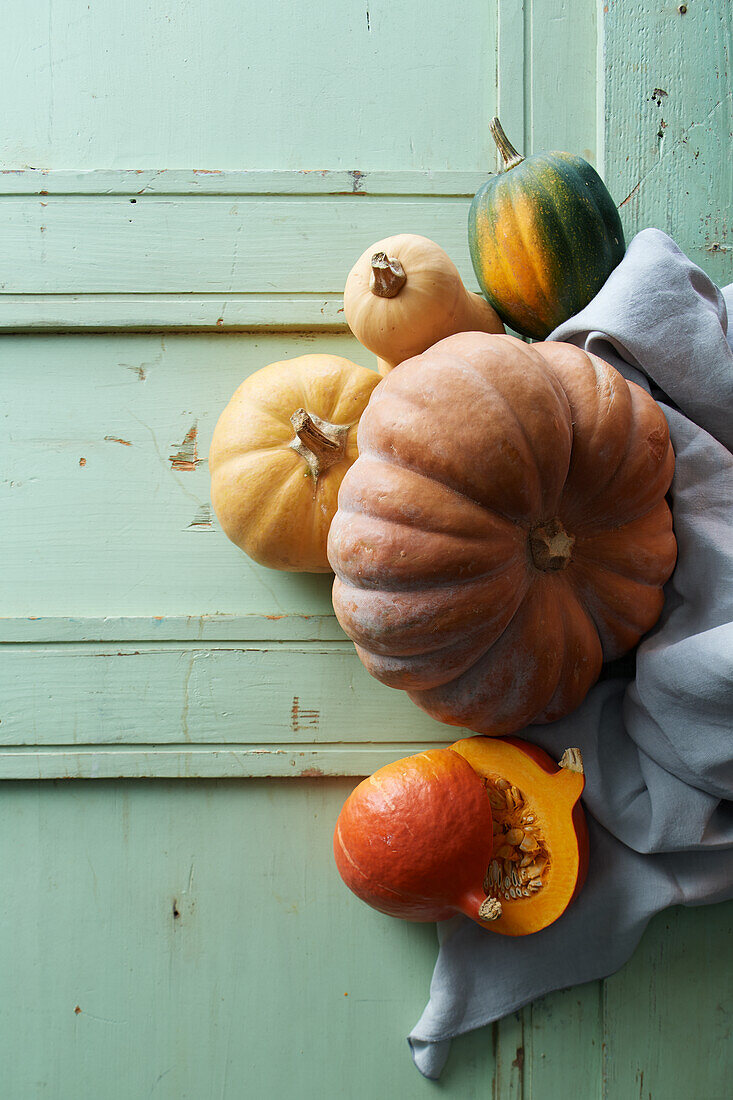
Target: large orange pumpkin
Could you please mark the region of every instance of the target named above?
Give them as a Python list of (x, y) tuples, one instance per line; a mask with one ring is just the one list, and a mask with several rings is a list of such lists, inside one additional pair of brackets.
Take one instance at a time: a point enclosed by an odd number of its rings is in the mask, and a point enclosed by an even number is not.
[(374, 394), (357, 433), (360, 456), (344, 479), (329, 540), (329, 559), (336, 575), (333, 593), (335, 613), (369, 671), (384, 683), (402, 688), (435, 718), (485, 734), (511, 733), (529, 723), (555, 720), (578, 706), (599, 674), (602, 661), (623, 655), (656, 622), (663, 604), (662, 586), (673, 569), (676, 553), (670, 511), (664, 498), (672, 477), (674, 459), (664, 414), (649, 395), (601, 360), (573, 346), (555, 342), (528, 345), (510, 336), (464, 333), (450, 337), (391, 371)]

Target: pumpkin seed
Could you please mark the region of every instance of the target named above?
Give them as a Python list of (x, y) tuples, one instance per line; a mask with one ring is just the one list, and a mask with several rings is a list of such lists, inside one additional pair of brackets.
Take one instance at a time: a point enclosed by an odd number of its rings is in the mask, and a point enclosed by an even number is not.
[(519, 845), (520, 850), (524, 852), (533, 852), (538, 850), (539, 846), (535, 837), (526, 834), (525, 836)]

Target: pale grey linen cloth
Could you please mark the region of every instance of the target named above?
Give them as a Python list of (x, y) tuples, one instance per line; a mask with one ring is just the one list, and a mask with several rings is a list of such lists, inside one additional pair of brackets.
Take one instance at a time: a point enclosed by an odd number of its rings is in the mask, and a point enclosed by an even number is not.
[(451, 1038), (500, 1018), (545, 993), (610, 975), (630, 957), (652, 915), (673, 904), (700, 905), (733, 897), (733, 455), (733, 366), (726, 301), (733, 316), (733, 285), (721, 292), (666, 234), (650, 228), (638, 234), (601, 291), (582, 312), (556, 329), (549, 338), (574, 343), (601, 356), (632, 380), (646, 386), (663, 405), (677, 458), (671, 496), (679, 555), (659, 624), (638, 646), (635, 671), (597, 683), (577, 712), (551, 725), (531, 727), (523, 733), (557, 759), (568, 745), (582, 748), (587, 779), (584, 800), (590, 832), (590, 864), (585, 888), (564, 916), (546, 930), (520, 939), (488, 933), (460, 916), (437, 925), (440, 948), (427, 1007), (408, 1039), (417, 1068), (427, 1077), (438, 1078), (448, 1054)]

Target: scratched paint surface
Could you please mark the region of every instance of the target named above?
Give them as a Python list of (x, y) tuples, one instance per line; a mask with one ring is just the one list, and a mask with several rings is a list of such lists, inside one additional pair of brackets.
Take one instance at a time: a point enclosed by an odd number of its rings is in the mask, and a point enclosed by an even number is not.
[[(373, 366), (375, 358), (348, 336), (311, 336), (240, 335), (212, 337), (199, 335), (62, 336), (5, 336), (0, 342), (0, 401), (14, 413), (11, 431), (0, 440), (1, 498), (9, 519), (3, 532), (5, 577), (4, 616), (53, 615), (71, 616), (245, 614), (331, 614), (329, 577), (282, 574), (256, 565), (223, 536), (210, 507), (207, 453), (218, 415), (244, 377), (270, 362), (319, 349)], [(39, 553), (38, 531), (47, 533), (44, 549)]]
[(457, 1043), (439, 1087), (420, 1079), (410, 1064), (403, 1038), (425, 1003), (435, 952), (434, 930), (385, 919), (351, 898), (336, 876), (330, 854), (332, 824), (355, 776), (452, 733), (367, 676), (330, 614), (329, 578), (273, 574), (252, 564), (223, 537), (209, 506), (207, 453), (217, 414), (244, 376), (269, 361), (318, 349), (374, 364), (344, 331), (340, 291), (351, 260), (373, 239), (405, 229), (425, 233), (447, 248), (472, 286), (464, 220), (477, 177), (496, 166), (485, 122), (497, 108), (517, 148), (577, 150), (604, 170), (630, 233), (650, 223), (669, 229), (715, 279), (730, 280), (730, 6), (722, 0), (675, 3), (513, 0), (420, 10), (406, 1), (310, 5), (124, 0), (113, 7), (77, 0), (40, 0), (4, 14), (14, 60), (0, 71), (6, 107), (0, 150), (0, 307), (2, 621), (0, 625), (0, 767), (4, 842), (0, 940), (2, 1093), (13, 1100), (273, 1097), (422, 1098), (433, 1094), (490, 1100), (729, 1100), (732, 1065), (730, 967), (733, 906), (664, 914), (653, 923), (631, 963), (609, 980), (555, 994)]
[[(171, 0), (162, 7), (145, 0), (126, 0), (113, 8), (80, 0), (37, 0), (30, 11), (12, 4), (3, 30), (15, 44), (15, 64), (0, 72), (4, 102), (19, 102), (24, 109), (10, 115), (3, 136), (2, 167), (204, 168), (480, 168), (490, 149), (484, 123), (496, 94), (495, 36), (496, 7), (481, 0), (464, 0), (459, 19), (450, 5), (433, 5), (427, 19), (412, 4), (370, 0), (358, 3), (326, 0), (303, 11), (289, 0), (271, 0), (266, 6), (225, 0)], [(419, 28), (419, 50), (413, 53), (404, 47), (414, 42)]]
[(604, 9), (609, 74), (605, 115), (607, 179), (622, 206), (621, 213), (628, 236), (651, 224), (667, 230), (698, 265), (721, 286), (733, 281), (733, 91), (731, 85), (731, 50), (733, 46), (733, 6), (726, 0), (693, 0), (688, 4), (658, 4), (648, 0), (609, 0)]

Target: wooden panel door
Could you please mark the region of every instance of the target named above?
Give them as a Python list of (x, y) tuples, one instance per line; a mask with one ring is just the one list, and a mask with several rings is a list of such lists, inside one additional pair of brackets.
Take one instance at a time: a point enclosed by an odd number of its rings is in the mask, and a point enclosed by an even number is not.
[[(603, 167), (630, 230), (657, 219), (719, 280), (730, 270), (724, 149), (730, 111), (725, 4), (690, 4), (685, 23), (677, 8), (611, 3), (602, 9), (578, 0), (503, 0), (426, 8), (407, 0), (258, 5), (220, 0), (39, 1), (5, 13), (13, 61), (0, 72), (6, 107), (0, 153), (0, 378), (3, 397), (3, 613), (0, 655), (0, 762), (5, 878), (0, 970), (6, 978), (0, 1038), (4, 1093), (12, 1098), (277, 1097), (286, 1089), (328, 1098), (422, 1097), (434, 1088), (413, 1069), (403, 1038), (425, 1004), (435, 952), (434, 929), (393, 922), (361, 906), (340, 884), (329, 853), (332, 824), (354, 777), (452, 733), (367, 676), (331, 614), (329, 578), (272, 573), (253, 564), (224, 538), (210, 509), (206, 457), (217, 415), (243, 377), (272, 360), (323, 349), (375, 366), (344, 326), (341, 295), (349, 266), (370, 242), (395, 231), (424, 232), (447, 249), (472, 287), (464, 227), (471, 194), (496, 163), (486, 123), (497, 110), (517, 147), (573, 149)], [(455, 1097), (654, 1096), (727, 1096), (730, 1062), (703, 1053), (724, 1048), (729, 978), (717, 963), (729, 948), (730, 908), (660, 917), (631, 964), (615, 978), (547, 998), (497, 1026), (458, 1040), (440, 1088)], [(660, 182), (693, 190), (694, 199), (659, 207)], [(702, 29), (714, 47), (717, 78), (703, 64)], [(701, 1058), (679, 1055), (692, 1032)]]

